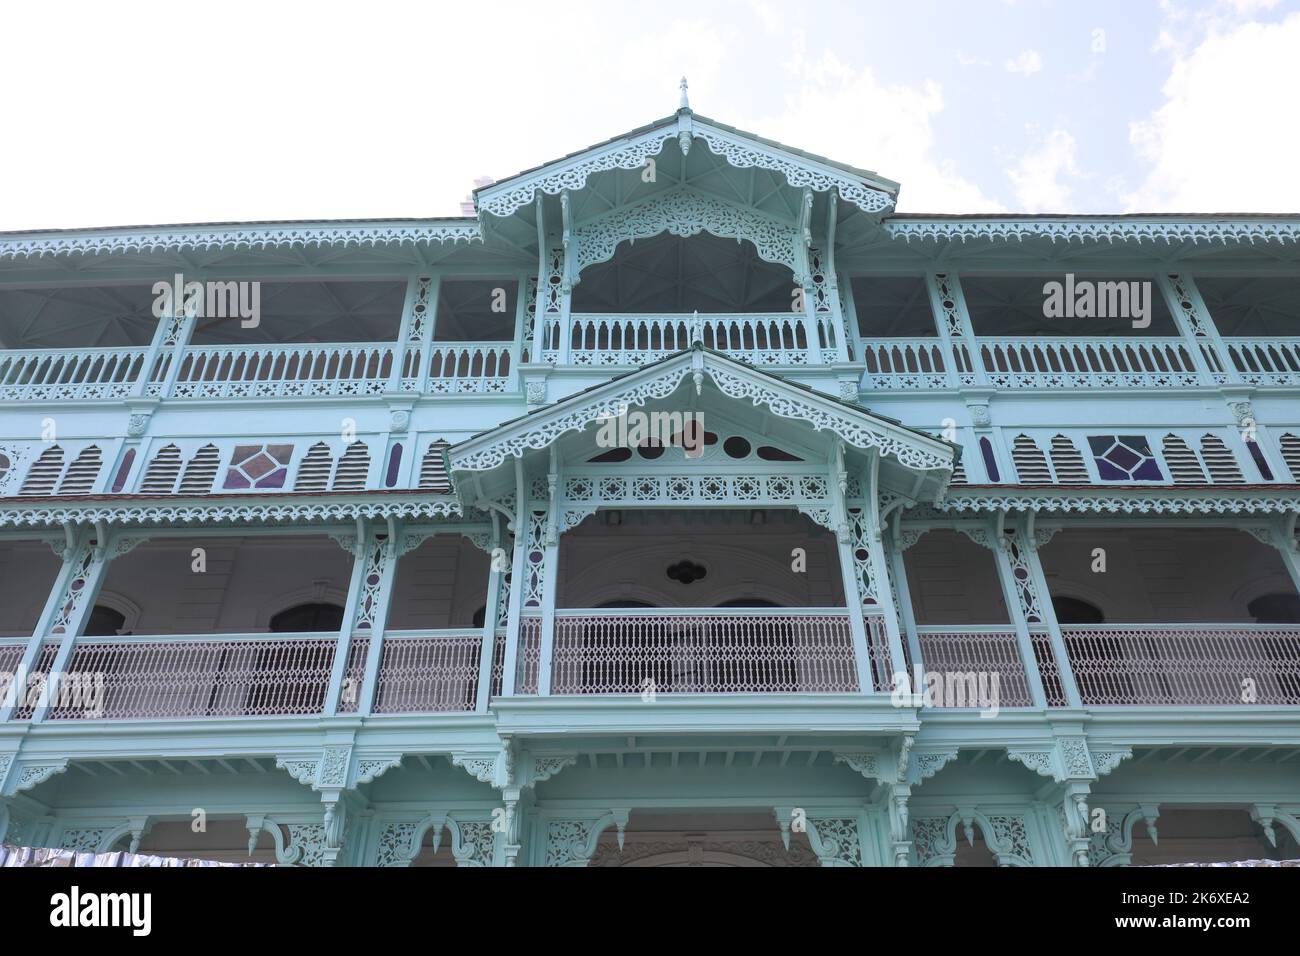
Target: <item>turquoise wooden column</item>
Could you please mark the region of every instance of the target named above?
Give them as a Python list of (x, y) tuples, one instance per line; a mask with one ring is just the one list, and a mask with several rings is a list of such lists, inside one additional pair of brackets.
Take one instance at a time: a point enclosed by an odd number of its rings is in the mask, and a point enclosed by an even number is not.
[(1183, 338), (1204, 384), (1242, 384), (1242, 379), (1226, 348), (1192, 277), (1186, 274), (1165, 274), (1157, 276), (1157, 280), (1180, 334)]
[(870, 654), (865, 624), (863, 584), (861, 577), (861, 564), (855, 557), (851, 528), (852, 521), (845, 495), (847, 481), (843, 458), (842, 443), (837, 443), (827, 471), (833, 506), (832, 514), (846, 606), (848, 613), (858, 686), (860, 693), (871, 693), (875, 688), (870, 662)]
[(520, 644), (522, 631), (523, 594), (527, 590), (526, 553), (530, 513), (524, 468), (521, 459), (515, 459), (516, 492), (512, 532), (514, 536), (511, 581), (507, 603), (507, 628), (501, 692), (503, 696), (513, 696), (516, 691)]
[[(417, 394), (422, 395), (428, 394), (428, 381), (430, 372), (431, 352), (438, 316), (438, 304), (440, 293), (441, 275), (434, 275), (427, 280), (427, 292), (423, 286), (420, 294), (425, 305), (424, 320), (418, 323), (420, 334), (418, 343), (419, 353), (419, 362), (417, 379), (418, 385)], [(421, 300), (417, 299), (416, 305), (417, 311)]]
[(798, 269), (796, 279), (801, 291), (801, 322), (804, 329), (808, 365), (824, 365), (820, 344), (816, 306), (816, 292), (813, 281), (810, 248), (812, 242), (811, 221), (814, 197), (811, 189), (804, 188), (801, 206), (801, 214), (795, 253), (795, 259)]
[(166, 371), (158, 390), (158, 397), (166, 398), (171, 396), (180, 371), (186, 349), (191, 341), (196, 324), (195, 316), (182, 313), (167, 317), (162, 324), (162, 335), (158, 357), (166, 354), (169, 358)]
[[(925, 665), (907, 577), (903, 552), (906, 546), (901, 529), (899, 517), (902, 511), (895, 511), (888, 547), (885, 549), (890, 573), (891, 593), (911, 656), (914, 671), (925, 672)], [(918, 691), (914, 685), (913, 692)]]
[(1032, 705), (1038, 708), (1046, 708), (1046, 696), (1033, 649), (1029, 625), (1042, 623), (1039, 597), (1028, 565), (1025, 548), (1015, 548), (1004, 533), (1000, 520), (998, 525), (971, 537), (992, 550), (996, 565), (1006, 607), (1016, 634), (1018, 648)]
[(562, 521), (562, 471), (554, 444), (551, 449), (547, 481), (549, 499), (545, 513), (544, 528), (544, 555), (541, 588), (541, 638), (538, 679), (538, 694), (547, 697), (551, 692), (555, 626), (555, 610), (558, 576), (559, 531)]
[(102, 525), (97, 528), (84, 528), (77, 537), (70, 560), (67, 555), (53, 593), (59, 596), (48, 619), (42, 618), (45, 627), (39, 638), (34, 637), (24, 657), (24, 664), (29, 654), (34, 663), (41, 643), (46, 639), (59, 640), (59, 646), (49, 671), (48, 693), (34, 709), (31, 720), (34, 724), (45, 719), (51, 703), (58, 700), (57, 684), (65, 675), (76, 641), (93, 606), (112, 555), (110, 535)]
[(62, 564), (49, 592), (31, 637), (17, 666), (12, 686), (13, 701), (0, 697), (0, 721), (9, 720), (16, 709), (24, 702), (27, 688), (26, 679), (31, 674), (40, 655), (41, 648), (50, 633), (50, 629), (68, 591), (68, 585), (75, 577), (83, 557), (81, 546), (86, 530), (75, 530), (66, 527), (67, 542), (60, 552)]
[(505, 553), (501, 548), (500, 516), (494, 512), (484, 617), (483, 633), (480, 656), (475, 710), (480, 713), (486, 713), (491, 695), (492, 663), (499, 617), (499, 607), (505, 567), (498, 566), (505, 560)]
[(397, 563), (397, 550), (396, 531), (391, 519), (387, 532), (373, 532), (366, 537), (363, 556), (364, 572), (357, 601), (353, 627), (354, 637), (369, 634), (370, 641), (358, 704), (357, 713), (364, 716), (371, 713), (374, 705), (383, 650), (384, 629), (392, 592), (392, 585)]
[(178, 331), (174, 308), (159, 318), (154, 330), (149, 347), (140, 370), (130, 392), (132, 397), (142, 397), (147, 394), (149, 385), (153, 377), (153, 372), (159, 361), (165, 347), (170, 347), (169, 339), (173, 339)]
[(430, 279), (411, 275), (408, 279), (398, 332), (394, 348), (394, 359), (386, 390), (389, 395), (401, 394), (408, 354), (415, 368), (417, 381), (421, 380), (420, 370), (427, 354), (420, 348), (425, 324), (427, 320)]
[[(854, 539), (855, 558), (861, 571), (860, 576), (871, 581), (869, 595), (879, 609), (886, 634), (892, 665), (890, 679), (907, 668), (898, 616), (889, 584), (888, 567), (883, 545), (883, 535), (880, 520), (879, 495), (879, 454), (874, 449), (868, 452), (868, 463), (862, 478), (864, 497), (860, 528)], [(856, 552), (864, 549), (868, 553), (864, 562)]]
[(907, 657), (904, 652), (898, 614), (895, 608), (888, 583), (888, 569), (879, 527), (877, 526), (871, 532), (868, 543), (873, 573), (878, 583), (876, 597), (881, 610), (882, 624), (885, 629), (893, 671), (891, 679), (906, 670)]
[[(358, 519), (356, 537), (344, 537), (335, 540), (352, 555), (353, 561), (348, 591), (331, 671), (330, 683), (325, 697), (324, 716), (331, 716), (337, 713), (344, 690), (347, 663), (351, 652), (353, 629), (355, 622), (366, 569), (366, 554), (364, 546), (368, 532), (364, 519)], [(347, 693), (359, 701), (360, 687), (347, 688)]]
[(852, 346), (851, 355), (855, 361), (866, 362), (866, 346), (859, 323), (856, 303), (852, 288), (852, 282), (845, 273), (836, 277), (837, 296), (844, 316), (846, 333)]
[(1082, 707), (1082, 701), (1059, 623), (1055, 615), (1050, 592), (1040, 559), (1038, 539), (1031, 514), (1017, 522), (1016, 538), (1024, 550), (1025, 561), (1030, 572), (1033, 586), (1037, 596), (1037, 606), (1042, 622), (1046, 625), (1053, 654), (1055, 658), (1061, 685), (1067, 706)]
[(951, 387), (975, 386), (984, 387), (988, 385), (987, 376), (958, 278), (954, 273), (927, 273), (927, 287), (938, 334), (944, 345), (948, 368), (948, 380)]

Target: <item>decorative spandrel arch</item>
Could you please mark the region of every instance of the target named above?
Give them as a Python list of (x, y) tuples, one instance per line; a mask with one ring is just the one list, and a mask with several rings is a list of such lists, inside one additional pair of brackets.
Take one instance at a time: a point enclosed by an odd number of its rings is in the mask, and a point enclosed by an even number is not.
[(666, 232), (676, 236), (689, 237), (705, 232), (717, 236), (751, 242), (762, 259), (787, 266), (794, 273), (797, 269), (796, 255), (798, 234), (794, 226), (759, 214), (753, 211), (689, 189), (678, 189), (657, 196), (640, 204), (616, 210), (577, 228), (574, 234), (577, 244), (576, 273), (593, 264), (613, 259), (620, 242), (653, 237)]

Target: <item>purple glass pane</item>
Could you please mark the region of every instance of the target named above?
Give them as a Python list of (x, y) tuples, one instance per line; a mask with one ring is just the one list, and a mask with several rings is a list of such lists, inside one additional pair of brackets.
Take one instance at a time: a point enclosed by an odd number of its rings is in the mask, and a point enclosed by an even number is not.
[(124, 457), (111, 487), (111, 493), (120, 493), (124, 487), (136, 454), (135, 449), (129, 449)]
[(1088, 441), (1090, 449), (1094, 457), (1099, 457), (1105, 454), (1108, 450), (1115, 442), (1115, 436), (1109, 435), (1100, 435), (1098, 436), (1088, 436)]
[(283, 488), (287, 474), (287, 469), (282, 467), (269, 475), (257, 481), (255, 487), (260, 488)]
[(1164, 477), (1156, 461), (1152, 459), (1148, 458), (1132, 473), (1135, 480), (1148, 481), (1163, 481)]
[(1000, 479), (999, 473), (991, 444), (987, 438), (980, 438), (980, 447), (990, 481), (999, 483)]
[(265, 454), (259, 453), (250, 460), (241, 464), (241, 468), (247, 476), (253, 479), (258, 479), (274, 470), (278, 463)]
[(1104, 481), (1125, 481), (1129, 479), (1129, 474), (1123, 471), (1111, 464), (1104, 458), (1097, 458), (1095, 461), (1098, 469), (1099, 477)]
[(391, 488), (395, 486), (397, 480), (398, 472), (402, 456), (402, 445), (399, 443), (394, 445), (391, 450), (385, 477), (385, 486)]
[(1256, 442), (1251, 440), (1247, 440), (1246, 445), (1262, 477), (1267, 481), (1272, 481), (1274, 478), (1272, 471), (1263, 455), (1262, 451)]
[(1142, 457), (1129, 448), (1121, 444), (1112, 447), (1104, 459), (1126, 472), (1130, 472), (1142, 461)]

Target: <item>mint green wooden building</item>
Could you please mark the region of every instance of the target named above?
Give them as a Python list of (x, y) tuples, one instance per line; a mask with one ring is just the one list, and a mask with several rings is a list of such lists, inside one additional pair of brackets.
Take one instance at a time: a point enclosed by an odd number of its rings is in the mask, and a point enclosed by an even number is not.
[(676, 114), (475, 191), (473, 215), (454, 219), (153, 227), (0, 234), (0, 671), (11, 677), (0, 715), (0, 843), (303, 865), (426, 866), (1099, 866), (1300, 856), (1300, 216), (931, 216), (895, 214), (898, 183), (695, 115), (684, 96)]

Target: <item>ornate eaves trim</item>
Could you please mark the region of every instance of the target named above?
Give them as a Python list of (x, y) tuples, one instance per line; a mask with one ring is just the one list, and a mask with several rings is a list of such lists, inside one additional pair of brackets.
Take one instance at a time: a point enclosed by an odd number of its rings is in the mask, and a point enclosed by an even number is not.
[(635, 205), (617, 209), (577, 229), (578, 251), (576, 269), (580, 271), (593, 264), (610, 260), (622, 241), (656, 236), (664, 232), (681, 237), (689, 237), (704, 232), (724, 238), (744, 239), (752, 242), (761, 258), (795, 269), (796, 228), (759, 214), (749, 209), (686, 189), (675, 189)]
[(893, 208), (896, 199), (884, 190), (871, 187), (843, 172), (763, 146), (742, 136), (724, 131), (705, 124), (696, 124), (693, 129), (694, 136), (705, 141), (712, 152), (723, 157), (733, 166), (740, 168), (760, 168), (780, 173), (793, 188), (807, 187), (820, 192), (836, 190), (841, 198), (868, 213), (881, 213)]
[(647, 158), (658, 154), (662, 149), (664, 141), (678, 134), (676, 123), (666, 123), (660, 127), (589, 150), (570, 158), (516, 178), (516, 184), (499, 192), (489, 186), (476, 195), (476, 207), (480, 216), (488, 214), (504, 218), (532, 202), (538, 192), (555, 195), (564, 190), (581, 190), (591, 175), (608, 170), (642, 168)]
[(451, 471), (486, 471), (499, 466), (511, 457), (522, 457), (526, 451), (546, 448), (568, 432), (580, 431), (599, 420), (614, 417), (629, 408), (671, 395), (689, 374), (695, 374), (698, 385), (706, 375), (725, 396), (763, 406), (779, 417), (804, 421), (819, 431), (830, 430), (858, 449), (874, 449), (914, 470), (951, 473), (953, 449), (940, 441), (878, 419), (866, 413), (791, 386), (775, 376), (748, 367), (729, 358), (696, 348), (614, 381), (456, 445), (448, 453)]
[(1129, 219), (1119, 217), (1099, 220), (1049, 219), (910, 219), (885, 221), (884, 226), (891, 238), (912, 241), (994, 240), (1011, 241), (1039, 240), (1088, 243), (1116, 242), (1213, 243), (1300, 242), (1300, 221), (1271, 219), (1193, 220)]
[(143, 252), (174, 252), (196, 250), (332, 247), (339, 248), (482, 242), (481, 225), (476, 221), (447, 220), (412, 223), (287, 223), (222, 227), (195, 226), (157, 229), (135, 229), (0, 236), (0, 260), (65, 255), (92, 255)]
[(966, 512), (1031, 511), (1041, 513), (1152, 514), (1223, 515), (1252, 514), (1285, 514), (1300, 510), (1300, 495), (1295, 488), (1207, 489), (1166, 487), (1090, 491), (1042, 489), (1034, 492), (949, 490), (941, 505), (941, 510), (948, 512)]
[(374, 519), (433, 520), (461, 516), (461, 504), (452, 496), (419, 495), (342, 499), (307, 497), (288, 500), (218, 498), (214, 500), (153, 498), (145, 501), (135, 498), (119, 501), (100, 498), (93, 500), (65, 499), (55, 502), (29, 498), (0, 501), (0, 527), (60, 527), (66, 523), (104, 523), (116, 526), (140, 526), (285, 524), (354, 522), (357, 518)]
[(666, 140), (674, 137), (687, 144), (692, 139), (702, 139), (711, 151), (736, 168), (760, 168), (779, 173), (792, 188), (810, 188), (821, 192), (836, 190), (841, 198), (869, 213), (882, 213), (892, 208), (896, 199), (887, 191), (870, 186), (848, 173), (739, 134), (721, 129), (701, 121), (688, 111), (649, 129), (555, 162), (476, 193), (476, 207), (480, 215), (504, 217), (533, 202), (538, 192), (555, 195), (564, 190), (582, 190), (592, 174), (617, 169), (641, 169), (647, 159), (660, 153)]

